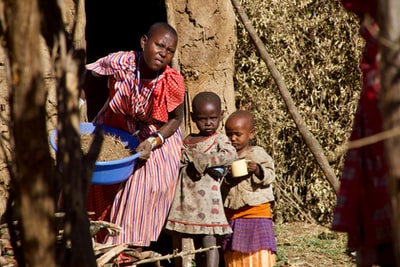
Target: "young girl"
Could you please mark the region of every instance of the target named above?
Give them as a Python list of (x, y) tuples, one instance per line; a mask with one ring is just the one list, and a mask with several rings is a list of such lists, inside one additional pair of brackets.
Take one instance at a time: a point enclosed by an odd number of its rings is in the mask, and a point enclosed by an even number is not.
[(223, 242), (223, 246), (225, 262), (226, 267), (241, 266), (271, 267), (276, 265), (276, 243), (272, 219), (271, 204), (274, 200), (272, 183), (275, 179), (274, 166), (273, 160), (262, 147), (256, 146), (250, 146), (249, 141), (254, 138), (255, 133), (253, 116), (248, 111), (240, 110), (231, 114), (227, 120), (225, 127), (227, 135), (236, 149), (239, 157), (247, 159), (248, 175), (237, 178), (228, 175), (224, 181), (221, 189), (223, 196), (226, 215), (233, 230), (233, 234), (227, 236)]
[[(222, 236), (232, 232), (225, 216), (220, 189), (220, 181), (223, 176), (223, 169), (229, 166), (237, 156), (236, 150), (226, 136), (217, 132), (222, 118), (220, 97), (212, 92), (201, 92), (195, 96), (192, 102), (193, 112), (190, 116), (200, 132), (196, 134), (190, 134), (183, 140), (184, 146), (182, 153), (180, 175), (175, 195), (166, 226), (167, 231), (179, 237), (189, 237), (193, 239), (196, 249), (202, 247), (209, 247), (217, 245), (217, 236)], [(196, 266), (218, 267), (219, 262), (219, 254), (217, 248), (203, 253), (197, 253), (195, 257)]]

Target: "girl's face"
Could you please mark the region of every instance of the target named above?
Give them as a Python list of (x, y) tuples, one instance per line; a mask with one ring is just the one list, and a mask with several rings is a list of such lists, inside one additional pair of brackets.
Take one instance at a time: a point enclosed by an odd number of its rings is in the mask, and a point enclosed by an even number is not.
[(153, 72), (157, 72), (163, 69), (170, 64), (173, 58), (174, 54), (176, 50), (177, 42), (177, 38), (173, 33), (162, 27), (160, 27), (152, 33), (151, 37), (144, 35), (141, 39), (141, 46), (143, 50), (143, 58), (146, 64), (148, 69)]
[(202, 102), (198, 104), (195, 112), (190, 115), (192, 115), (192, 119), (196, 124), (196, 125), (199, 130), (199, 134), (203, 136), (210, 136), (216, 132), (220, 124), (222, 117), (221, 109), (216, 102)]
[(250, 126), (248, 122), (245, 118), (241, 117), (236, 117), (228, 119), (225, 126), (226, 134), (237, 151), (239, 155), (243, 151), (249, 146), (249, 143), (250, 139), (254, 138), (255, 133), (254, 129), (250, 129)]

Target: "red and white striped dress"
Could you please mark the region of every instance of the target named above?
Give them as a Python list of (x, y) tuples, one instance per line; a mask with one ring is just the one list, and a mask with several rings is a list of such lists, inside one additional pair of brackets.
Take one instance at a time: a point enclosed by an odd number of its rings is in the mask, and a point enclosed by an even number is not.
[[(133, 173), (126, 182), (116, 185), (92, 185), (88, 200), (89, 211), (95, 211), (94, 219), (107, 220), (122, 227), (124, 231), (116, 237), (109, 236), (104, 242), (117, 244), (124, 243), (130, 243), (136, 246), (149, 246), (151, 241), (157, 241), (170, 208), (174, 194), (179, 171), (182, 141), (182, 135), (179, 128), (173, 135), (167, 138), (161, 147), (154, 149), (148, 161), (140, 161)], [(86, 68), (100, 75), (109, 75), (109, 85), (110, 94), (106, 103), (94, 120), (95, 122), (118, 128), (133, 133), (140, 129), (138, 136), (140, 142), (159, 129), (168, 119), (168, 112), (172, 111), (183, 102), (185, 90), (183, 76), (169, 66), (153, 80), (140, 79), (140, 74), (137, 68), (140, 56), (139, 52), (117, 52), (100, 59), (94, 63), (88, 64)]]

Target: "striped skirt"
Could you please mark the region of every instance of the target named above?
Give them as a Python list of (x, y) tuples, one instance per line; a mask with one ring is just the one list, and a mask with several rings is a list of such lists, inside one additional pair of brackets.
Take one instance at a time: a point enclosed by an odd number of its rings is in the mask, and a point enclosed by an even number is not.
[(144, 162), (139, 161), (134, 172), (128, 180), (117, 188), (115, 185), (105, 186), (96, 185), (92, 187), (89, 196), (89, 211), (93, 211), (96, 213), (95, 218), (111, 222), (122, 227), (123, 232), (116, 236), (107, 236), (104, 242), (114, 244), (130, 243), (135, 246), (145, 247), (150, 245), (150, 242), (157, 241), (162, 229), (169, 211), (175, 191), (180, 163), (180, 159), (182, 143), (182, 135), (179, 129), (175, 134), (166, 139), (164, 144), (160, 147), (155, 149), (148, 160)]
[(224, 259), (226, 267), (252, 266), (263, 267), (271, 267), (276, 265), (276, 254), (277, 248), (272, 219), (268, 218), (256, 218), (248, 219), (239, 218), (228, 221), (233, 231), (233, 233), (226, 236), (223, 242)]
[(234, 251), (246, 253), (251, 253), (263, 250), (269, 250), (276, 254), (277, 249), (276, 240), (273, 225), (272, 219), (268, 218), (256, 218), (248, 219), (239, 218), (228, 221), (233, 231), (233, 233), (226, 236), (223, 242), (223, 251)]

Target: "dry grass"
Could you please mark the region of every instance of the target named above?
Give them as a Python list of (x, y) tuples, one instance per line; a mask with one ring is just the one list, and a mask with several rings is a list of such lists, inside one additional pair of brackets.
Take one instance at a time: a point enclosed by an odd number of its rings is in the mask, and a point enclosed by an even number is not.
[[(308, 0), (265, 1), (261, 0), (240, 0), (259, 36), (263, 41), (268, 52), (274, 60), (306, 125), (322, 146), (336, 175), (340, 177), (344, 156), (342, 148), (349, 135), (360, 90), (360, 72), (358, 67), (359, 59), (364, 42), (358, 33), (358, 22), (354, 15), (347, 13), (338, 1)], [(275, 213), (277, 222), (300, 221), (327, 223), (331, 220), (336, 198), (334, 192), (328, 183), (310, 151), (300, 135), (282, 100), (276, 85), (268, 71), (266, 64), (262, 61), (242, 24), (238, 20), (238, 46), (236, 60), (235, 88), (237, 108), (248, 109), (255, 114), (257, 125), (257, 144), (263, 146), (273, 157), (276, 165), (277, 179), (275, 190), (276, 200)]]
[[(97, 161), (109, 161), (116, 160), (128, 157), (133, 154), (132, 153), (131, 149), (125, 146), (119, 137), (107, 134), (105, 134), (104, 137), (99, 155)], [(89, 150), (91, 144), (92, 144), (94, 136), (93, 134), (81, 134), (81, 145), (83, 153), (86, 154)]]

